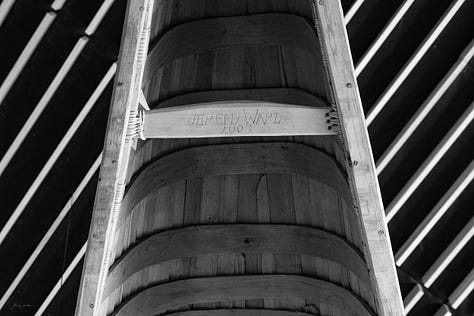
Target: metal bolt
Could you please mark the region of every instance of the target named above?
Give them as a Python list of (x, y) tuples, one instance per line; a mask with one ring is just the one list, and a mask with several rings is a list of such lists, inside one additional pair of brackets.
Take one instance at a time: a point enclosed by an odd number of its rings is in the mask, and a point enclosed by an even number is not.
[(90, 309), (91, 308), (94, 308), (94, 304), (90, 303), (92, 304), (89, 304)]
[(354, 166), (358, 164), (358, 161), (356, 160), (354, 160), (353, 163)]
[(347, 83), (346, 86), (346, 87), (351, 88), (352, 88), (352, 84), (351, 83)]
[(378, 233), (380, 235), (384, 235), (384, 231), (383, 230), (379, 230)]
[(142, 6), (139, 6), (139, 10), (142, 11), (144, 10), (144, 6), (140, 5)]

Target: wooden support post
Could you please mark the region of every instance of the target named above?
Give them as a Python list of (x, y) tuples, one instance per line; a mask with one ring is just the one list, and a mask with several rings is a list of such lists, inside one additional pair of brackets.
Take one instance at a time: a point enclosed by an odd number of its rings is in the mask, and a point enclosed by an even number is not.
[(348, 156), (348, 167), (354, 199), (362, 221), (363, 232), (366, 240), (366, 248), (365, 255), (371, 269), (371, 276), (377, 296), (379, 313), (383, 315), (404, 315), (401, 295), (382, 201), (362, 106), (357, 86), (348, 39), (344, 24), (343, 13), (340, 2), (336, 0), (314, 0), (314, 5), (318, 31), (337, 108), (346, 149)]
[(75, 315), (97, 315), (98, 313), (105, 280), (109, 266), (109, 248), (113, 236), (117, 213), (123, 196), (126, 170), (131, 148), (131, 142), (128, 134), (130, 112), (136, 111), (140, 94), (144, 67), (148, 49), (149, 35), (153, 0), (129, 0), (127, 7), (117, 71), (109, 116), (103, 156), (88, 241)]

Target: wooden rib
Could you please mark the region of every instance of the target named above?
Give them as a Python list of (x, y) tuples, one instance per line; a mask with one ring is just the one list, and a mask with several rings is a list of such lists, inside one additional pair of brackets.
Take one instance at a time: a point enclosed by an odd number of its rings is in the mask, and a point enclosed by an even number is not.
[[(235, 224), (233, 225), (202, 225), (173, 230), (151, 236), (132, 249), (114, 265), (108, 276), (106, 289), (104, 293), (104, 298), (108, 296), (127, 279), (134, 274), (150, 266), (175, 259), (204, 255), (217, 255), (239, 253), (279, 253), (307, 255), (324, 258), (342, 265), (352, 272), (370, 288), (370, 281), (367, 267), (361, 255), (346, 240), (325, 231), (310, 227), (287, 225), (276, 225), (262, 224), (255, 225)], [(169, 247), (171, 243), (174, 247)]]
[(185, 23), (173, 28), (160, 38), (149, 54), (147, 68), (145, 75), (145, 81), (150, 78), (151, 72), (155, 72), (163, 65), (181, 57), (206, 51), (223, 49), (232, 47), (262, 45), (279, 45), (299, 48), (313, 53), (319, 46), (314, 31), (306, 20), (299, 16), (291, 14), (269, 13), (249, 16), (215, 18)]
[(117, 222), (122, 223), (136, 204), (152, 192), (165, 185), (185, 179), (197, 177), (223, 175), (270, 173), (300, 174), (321, 182), (336, 190), (347, 202), (351, 201), (351, 196), (348, 184), (344, 175), (334, 160), (323, 152), (305, 145), (293, 143), (251, 143), (247, 144), (235, 144), (195, 147), (182, 150), (168, 155), (154, 162), (140, 173), (132, 183), (123, 201), (121, 211)]
[(351, 163), (348, 169), (351, 187), (362, 223), (363, 230), (362, 234), (367, 246), (366, 260), (369, 264), (373, 285), (381, 315), (403, 315), (403, 304), (400, 290), (382, 201), (362, 106), (353, 67), (346, 30), (344, 26), (342, 8), (339, 1), (322, 1), (314, 4), (319, 27), (319, 36), (322, 42), (323, 53), (326, 59), (332, 87), (336, 103), (344, 141)]
[(337, 128), (330, 116), (331, 107), (318, 108), (291, 104), (285, 104), (249, 100), (241, 101), (226, 101), (207, 103), (198, 103), (177, 107), (144, 111), (143, 138), (192, 138), (215, 137), (251, 136), (337, 135)]
[(189, 304), (245, 299), (279, 299), (302, 298), (313, 304), (322, 303), (327, 304), (354, 315), (374, 315), (372, 311), (358, 298), (349, 291), (331, 283), (307, 277), (288, 275), (258, 275), (253, 276), (239, 276), (217, 277), (188, 279), (151, 287), (139, 293), (126, 302), (111, 314), (119, 316), (126, 315), (133, 315), (137, 316), (157, 314), (171, 308), (185, 307)]
[(135, 1), (128, 1), (124, 26), (122, 34), (122, 42), (119, 54), (118, 68), (115, 81), (105, 140), (103, 159), (96, 194), (85, 258), (76, 308), (75, 315), (97, 315), (100, 309), (100, 303), (106, 274), (109, 267), (109, 249), (113, 240), (113, 234), (115, 230), (116, 216), (115, 211), (119, 209), (119, 204), (123, 195), (122, 189), (125, 183), (126, 173), (132, 142), (125, 142), (128, 120), (131, 112), (137, 109), (139, 96), (141, 88), (145, 60), (144, 55), (148, 48), (149, 27), (154, 0), (137, 0)]
[(215, 310), (195, 310), (179, 312), (172, 313), (166, 314), (169, 316), (207, 316), (205, 315), (214, 316), (276, 316), (295, 316), (314, 315), (313, 313), (309, 313), (290, 311), (279, 310), (261, 309), (217, 309)]
[(158, 103), (154, 105), (150, 105), (151, 109), (156, 108), (173, 107), (197, 103), (239, 100), (254, 100), (278, 103), (287, 103), (318, 107), (325, 107), (329, 106), (329, 103), (320, 97), (300, 89), (294, 88), (262, 88), (258, 89), (246, 89), (224, 90), (218, 90), (200, 91), (183, 94)]

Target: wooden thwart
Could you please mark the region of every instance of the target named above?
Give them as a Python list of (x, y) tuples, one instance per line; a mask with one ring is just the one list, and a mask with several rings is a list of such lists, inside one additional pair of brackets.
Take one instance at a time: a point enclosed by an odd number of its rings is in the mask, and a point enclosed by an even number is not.
[(298, 254), (319, 257), (340, 264), (352, 272), (370, 288), (370, 280), (365, 262), (359, 253), (346, 240), (325, 231), (311, 227), (291, 225), (273, 225), (267, 224), (257, 225), (233, 224), (231, 225), (202, 225), (173, 230), (153, 235), (136, 246), (115, 264), (109, 274), (104, 298), (108, 296), (129, 277), (138, 272), (153, 265), (176, 259), (202, 255), (215, 255), (247, 253), (273, 253)]
[(232, 102), (217, 102), (197, 104), (185, 106), (144, 111), (143, 116), (143, 127), (142, 138), (189, 138), (212, 137), (249, 136), (275, 136), (298, 135), (337, 135), (338, 127), (337, 118), (334, 116), (335, 112), (329, 107), (311, 107), (296, 105), (257, 101), (234, 101)]
[(352, 315), (375, 315), (361, 300), (345, 289), (328, 282), (312, 278), (292, 275), (255, 275), (253, 276), (237, 276), (198, 278), (177, 281), (156, 286), (143, 290), (115, 310), (111, 315), (123, 316), (128, 315), (142, 316), (160, 314), (169, 309), (184, 308), (191, 304), (219, 302), (233, 300), (269, 299), (285, 299), (298, 298), (305, 299), (308, 304), (325, 304), (333, 306), (342, 311), (348, 312)]

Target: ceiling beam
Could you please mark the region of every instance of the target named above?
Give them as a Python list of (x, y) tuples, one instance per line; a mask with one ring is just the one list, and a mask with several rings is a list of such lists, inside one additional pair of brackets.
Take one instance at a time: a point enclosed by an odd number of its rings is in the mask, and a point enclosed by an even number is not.
[(473, 101), (453, 126), (414, 174), (404, 186), (388, 206), (386, 209), (387, 215), (387, 220), (390, 222), (417, 189), (448, 151), (474, 119), (474, 103)]
[(397, 252), (395, 256), (395, 261), (398, 266), (400, 266), (407, 260), (410, 255), (419, 245), (446, 213), (458, 198), (470, 184), (474, 178), (474, 162), (473, 160), (446, 192), (435, 206), (417, 227), (414, 231)]
[(8, 234), (24, 211), (43, 181), (47, 176), (60, 156), (83, 122), (106, 87), (115, 74), (116, 64), (114, 63), (110, 68), (95, 90), (90, 97), (81, 111), (76, 117), (74, 121), (53, 152), (29, 188), (0, 232), (0, 245), (3, 243)]
[(405, 65), (401, 71), (397, 74), (395, 78), (371, 108), (367, 115), (367, 125), (370, 126), (378, 115), (382, 111), (393, 96), (398, 90), (412, 71), (417, 65), (448, 25), (459, 10), (466, 0), (456, 0), (453, 3), (434, 28)]
[(76, 268), (83, 257), (84, 257), (86, 249), (86, 244), (85, 242), (74, 258), (55, 285), (34, 315), (35, 316), (42, 316), (45, 311), (51, 302), (55, 297), (60, 290), (63, 285), (67, 280), (71, 274)]
[(363, 4), (364, 4), (365, 0), (356, 0), (352, 5), (350, 9), (347, 12), (344, 17), (344, 22), (347, 26), (349, 24), (352, 19), (359, 10)]
[[(61, 67), (51, 83), (19, 132), (0, 161), (0, 177), (5, 170), (13, 157), (26, 138), (33, 127), (52, 98), (79, 56), (89, 40), (89, 34), (85, 34), (84, 36), (80, 37)], [(109, 0), (103, 2), (101, 6), (98, 10), (86, 29), (87, 30), (95, 30), (100, 23), (111, 4)], [(63, 5), (64, 1), (56, 1), (52, 4), (59, 8)], [(4, 238), (3, 229), (0, 235), (0, 245)]]
[[(436, 280), (457, 255), (472, 238), (474, 234), (474, 216), (443, 252), (435, 262), (423, 276), (422, 279), (422, 283), (425, 288), (429, 288)], [(417, 284), (410, 292), (407, 296), (404, 301), (405, 306), (410, 306), (410, 309), (414, 307), (424, 294), (423, 290), (420, 295), (420, 284)], [(405, 310), (407, 314), (409, 310)]]
[(355, 73), (357, 77), (362, 73), (365, 68), (370, 62), (380, 48), (386, 41), (393, 31), (404, 17), (411, 7), (415, 0), (405, 0), (401, 6), (400, 6), (395, 14), (381, 32), (376, 39), (365, 53), (357, 64), (355, 68)]
[(474, 289), (474, 267), (470, 272), (465, 278), (458, 286), (449, 297), (449, 301), (455, 310), (456, 309), (457, 309)]
[[(0, 87), (0, 108), (8, 94), (11, 88), (14, 84), (24, 68), (26, 64), (35, 51), (38, 45), (46, 33), (50, 26), (57, 16), (56, 12), (47, 12), (40, 23), (28, 42), (16, 61), (12, 68), (4, 80)], [(1, 7), (0, 10), (1, 13)]]
[(417, 111), (411, 118), (394, 140), (381, 156), (377, 163), (377, 173), (380, 175), (387, 166), (415, 132), (425, 119), (431, 112), (446, 93), (455, 83), (458, 78), (464, 71), (474, 57), (474, 39), (463, 52), (457, 61), (448, 72)]
[(100, 163), (102, 159), (102, 152), (97, 158), (76, 189), (66, 203), (57, 217), (34, 250), (30, 255), (28, 259), (9, 286), (3, 295), (0, 300), (0, 310), (1, 310), (29, 270), (43, 250), (55, 232), (69, 212), (72, 207), (81, 194), (84, 189), (91, 179), (94, 174), (98, 171)]

